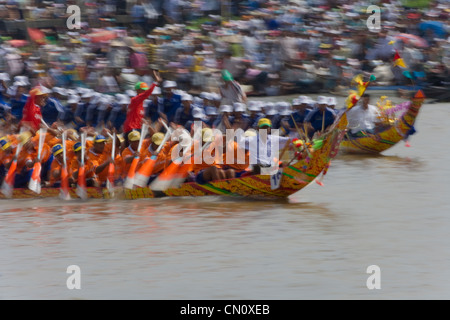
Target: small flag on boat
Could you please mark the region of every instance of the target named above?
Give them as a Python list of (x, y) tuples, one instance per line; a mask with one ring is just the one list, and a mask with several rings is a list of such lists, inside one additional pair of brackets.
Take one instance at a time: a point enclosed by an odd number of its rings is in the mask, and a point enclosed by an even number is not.
[(396, 51), (394, 58), (394, 66), (398, 66), (402, 68), (407, 68), (407, 67), (404, 61), (400, 56), (397, 50)]

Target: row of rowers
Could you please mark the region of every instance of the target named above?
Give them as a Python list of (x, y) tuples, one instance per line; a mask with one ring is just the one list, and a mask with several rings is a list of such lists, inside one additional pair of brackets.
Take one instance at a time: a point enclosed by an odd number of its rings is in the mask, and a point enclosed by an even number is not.
[[(177, 139), (160, 132), (151, 132), (143, 138), (141, 152), (137, 151), (141, 142), (141, 132), (133, 131), (128, 134), (128, 147), (122, 135), (117, 135), (115, 142), (115, 153), (113, 158), (113, 136), (98, 135), (87, 139), (84, 149), (76, 133), (73, 129), (67, 130), (65, 144), (59, 136), (55, 136), (49, 132), (45, 132), (45, 137), (39, 158), (39, 150), (40, 130), (33, 136), (29, 131), (16, 135), (5, 136), (0, 139), (0, 182), (4, 179), (12, 163), (17, 159), (17, 165), (14, 188), (26, 188), (32, 175), (35, 162), (41, 162), (41, 180), (44, 186), (55, 187), (60, 186), (62, 169), (65, 162), (72, 186), (77, 184), (78, 171), (81, 166), (83, 152), (87, 186), (99, 187), (106, 185), (110, 163), (114, 164), (114, 178), (116, 185), (121, 185), (127, 176), (134, 158), (139, 158), (138, 171), (149, 158), (156, 157), (156, 161), (149, 179), (148, 184), (173, 162), (173, 154), (180, 154), (180, 150), (190, 149), (193, 155), (195, 149), (191, 139), (182, 136)], [(237, 177), (254, 173), (255, 166), (250, 166), (250, 150), (244, 148), (244, 161), (235, 161), (240, 153), (238, 143), (234, 141), (228, 143), (224, 142), (224, 151), (220, 156), (221, 160), (215, 157), (212, 163), (203, 158), (200, 164), (194, 164), (190, 169), (189, 179), (198, 183), (205, 183), (212, 181)], [(205, 127), (202, 131), (202, 139), (205, 146), (218, 138), (213, 136), (213, 130)], [(259, 121), (259, 126), (262, 130), (271, 128), (270, 119), (264, 118)], [(256, 130), (247, 130), (245, 138), (256, 138)], [(226, 152), (230, 151), (229, 147), (233, 153), (234, 159), (230, 162)], [(290, 138), (280, 138), (285, 145)], [(19, 144), (21, 147), (17, 156), (16, 152)]]
[[(179, 90), (173, 90), (175, 84), (171, 85), (166, 83), (162, 90), (158, 87), (155, 88), (149, 98), (144, 101), (144, 117), (152, 123), (156, 122), (160, 117), (167, 122), (189, 129), (195, 121), (201, 121), (207, 126), (213, 128), (225, 128), (229, 125), (246, 130), (252, 128), (256, 129), (258, 121), (262, 118), (270, 118), (274, 129), (284, 129), (284, 132), (295, 130), (292, 115), (297, 123), (302, 123), (306, 116), (304, 109), (313, 109), (321, 103), (331, 109), (336, 109), (336, 98), (321, 96), (315, 101), (308, 97), (302, 95), (291, 102), (250, 101), (246, 104), (238, 102), (224, 105), (220, 94), (205, 92), (196, 97)], [(136, 95), (135, 91), (114, 96), (100, 94), (88, 89), (82, 88), (78, 91), (67, 94), (68, 89), (54, 88), (48, 92), (49, 98), (42, 108), (42, 115), (44, 122), (51, 126), (56, 122), (61, 126), (78, 130), (84, 127), (103, 127), (120, 132), (125, 132), (124, 127), (128, 112), (128, 107), (132, 98)], [(17, 120), (21, 121), (23, 105), (13, 102), (9, 113)], [(20, 99), (24, 104), (26, 99)]]

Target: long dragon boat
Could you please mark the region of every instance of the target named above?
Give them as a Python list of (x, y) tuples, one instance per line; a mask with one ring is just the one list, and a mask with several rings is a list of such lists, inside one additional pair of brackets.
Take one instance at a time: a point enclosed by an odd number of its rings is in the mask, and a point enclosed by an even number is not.
[[(304, 188), (328, 170), (330, 162), (337, 154), (341, 142), (344, 137), (348, 123), (346, 114), (344, 114), (321, 139), (319, 148), (303, 148), (302, 153), (297, 152), (292, 162), (283, 167), (274, 175), (254, 175), (226, 180), (217, 181), (205, 184), (200, 184), (193, 182), (186, 182), (175, 188), (171, 188), (164, 191), (154, 191), (149, 188), (126, 189), (122, 187), (114, 189), (114, 195), (106, 188), (87, 188), (87, 198), (102, 199), (125, 199), (129, 200), (136, 199), (171, 197), (229, 196), (238, 196), (256, 199), (279, 199), (286, 198)], [(57, 188), (42, 188), (41, 193), (37, 194), (28, 189), (17, 189), (13, 191), (12, 199), (58, 198), (61, 190)], [(70, 195), (73, 200), (78, 198), (75, 189), (70, 189)], [(0, 199), (5, 198), (1, 193)], [(279, 181), (274, 183), (274, 179)]]
[(347, 134), (341, 143), (340, 151), (344, 153), (355, 153), (378, 154), (387, 150), (398, 144), (399, 142), (404, 141), (414, 132), (414, 124), (421, 108), (425, 100), (425, 97), (422, 91), (418, 91), (409, 103), (407, 101), (407, 109), (401, 116), (389, 122), (380, 130), (376, 133), (360, 137), (352, 137)]

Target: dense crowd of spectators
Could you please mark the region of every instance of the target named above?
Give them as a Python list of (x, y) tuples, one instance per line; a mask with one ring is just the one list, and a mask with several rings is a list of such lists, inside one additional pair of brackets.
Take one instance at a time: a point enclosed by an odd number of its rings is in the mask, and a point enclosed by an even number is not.
[[(406, 8), (398, 1), (378, 1), (381, 12), (381, 31), (370, 32), (366, 23), (371, 13), (366, 12), (371, 2), (360, 1), (320, 0), (296, 1), (216, 1), (145, 0), (131, 1), (104, 0), (83, 2), (80, 30), (48, 28), (40, 31), (42, 35), (38, 42), (35, 34), (32, 43), (24, 44), (2, 32), (3, 42), (0, 47), (0, 72), (7, 72), (11, 77), (25, 75), (35, 84), (41, 83), (49, 87), (86, 87), (101, 93), (122, 93), (130, 89), (137, 80), (150, 81), (149, 68), (160, 70), (164, 78), (176, 81), (180, 89), (196, 94), (205, 91), (217, 92), (220, 81), (220, 71), (227, 68), (248, 94), (259, 95), (279, 95), (289, 93), (337, 92), (340, 88), (348, 86), (356, 74), (375, 74), (378, 85), (407, 85), (411, 84), (444, 86), (449, 83), (450, 67), (449, 19), (450, 9), (448, 2), (430, 1), (430, 5), (420, 9)], [(0, 17), (6, 20), (67, 18), (66, 7), (78, 1), (0, 1)], [(392, 65), (396, 49), (407, 65), (407, 69)], [(116, 19), (121, 13), (131, 17), (128, 26), (119, 26)], [(101, 28), (92, 28), (95, 22), (101, 21)]]

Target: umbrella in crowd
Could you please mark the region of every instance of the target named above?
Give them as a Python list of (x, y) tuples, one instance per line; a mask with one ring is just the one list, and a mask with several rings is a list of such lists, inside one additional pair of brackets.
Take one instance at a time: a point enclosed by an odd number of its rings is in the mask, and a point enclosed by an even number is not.
[(428, 30), (432, 30), (437, 37), (444, 38), (448, 33), (443, 23), (439, 21), (425, 21), (419, 25), (419, 30), (423, 32), (425, 32)]
[(426, 40), (418, 36), (410, 34), (409, 34), (402, 33), (398, 35), (397, 34), (396, 39), (403, 41), (404, 43), (412, 45), (419, 48), (426, 48), (429, 46)]

